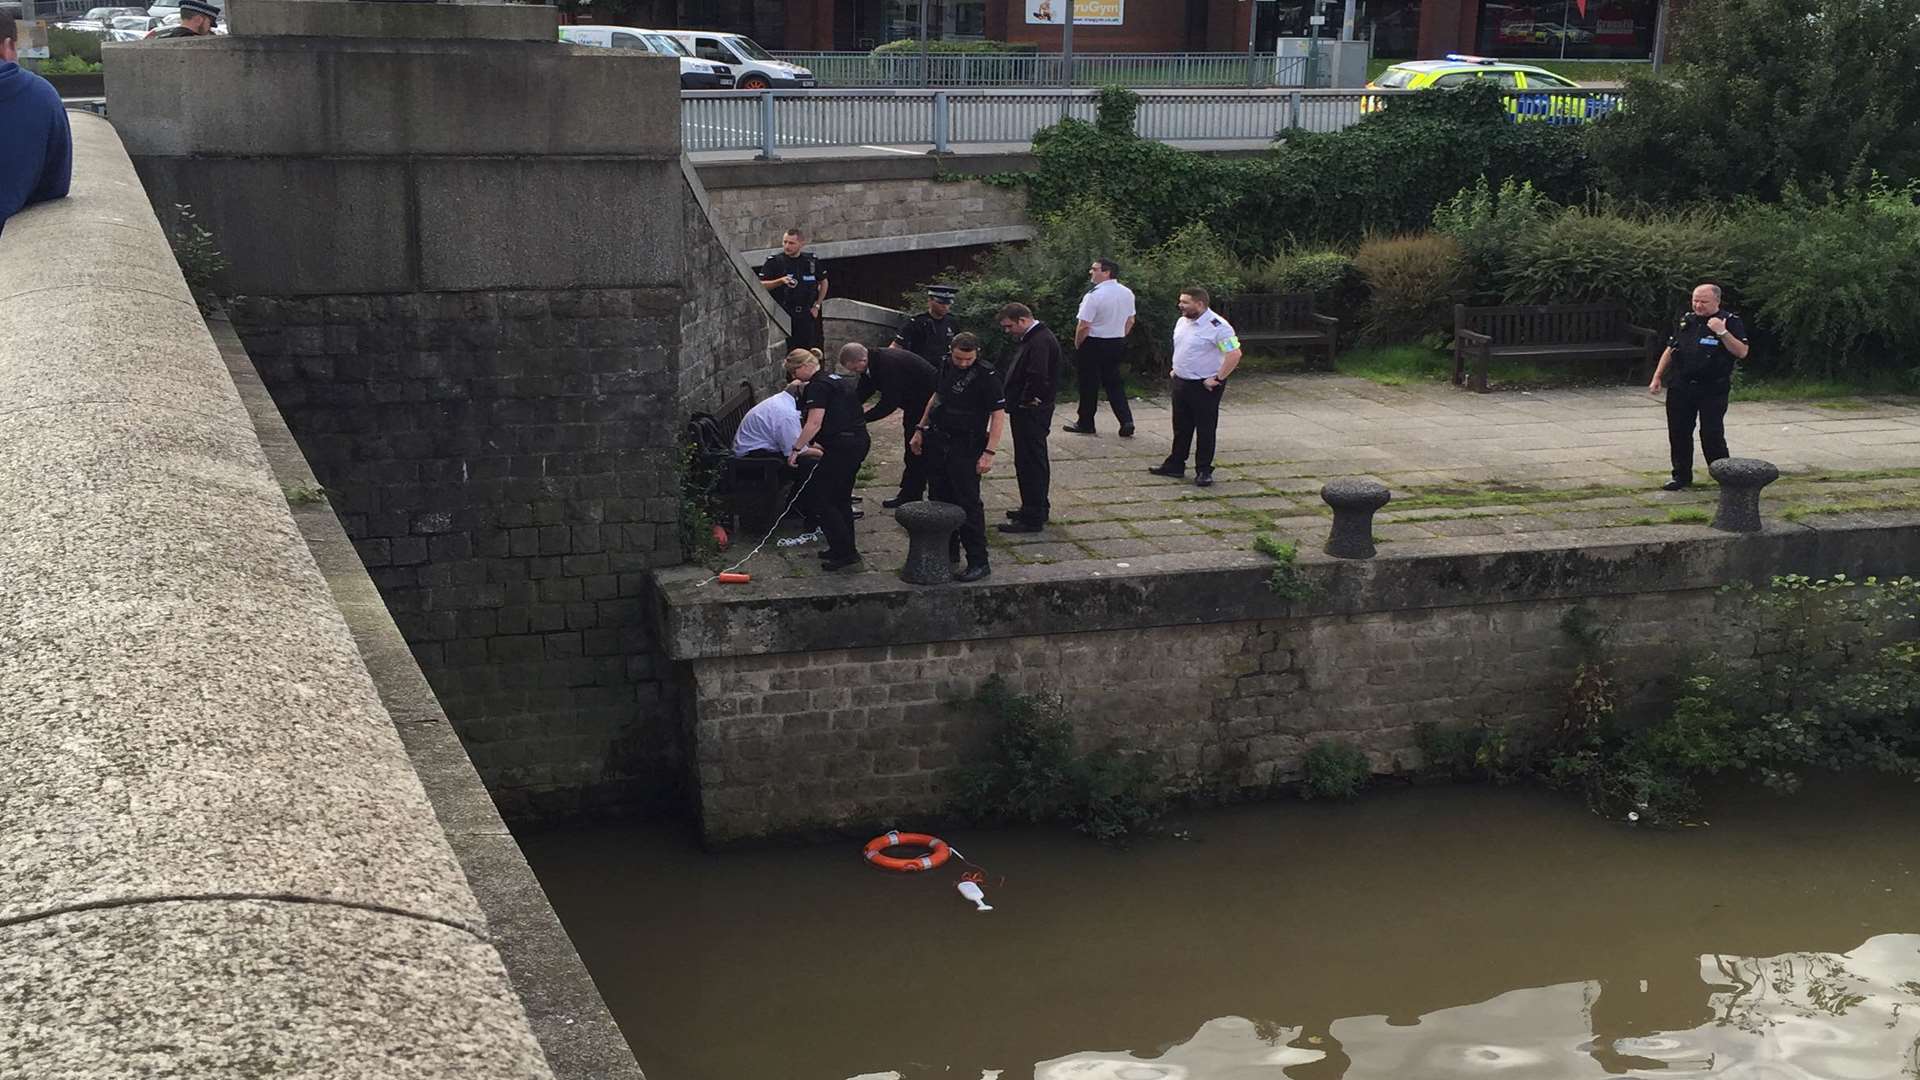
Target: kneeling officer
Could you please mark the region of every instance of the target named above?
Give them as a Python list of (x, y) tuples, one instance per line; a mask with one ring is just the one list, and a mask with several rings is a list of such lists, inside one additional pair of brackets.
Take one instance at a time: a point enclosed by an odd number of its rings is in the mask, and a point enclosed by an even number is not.
[(979, 478), (991, 470), (1005, 424), (1004, 388), (999, 373), (978, 358), (979, 344), (974, 334), (963, 332), (954, 337), (947, 363), (942, 368), (933, 395), (909, 445), (910, 452), (927, 455), (927, 477), (932, 499), (961, 507), (966, 516), (953, 541), (953, 558), (963, 545), (967, 558), (967, 568), (954, 574), (957, 581), (978, 581), (990, 573)]

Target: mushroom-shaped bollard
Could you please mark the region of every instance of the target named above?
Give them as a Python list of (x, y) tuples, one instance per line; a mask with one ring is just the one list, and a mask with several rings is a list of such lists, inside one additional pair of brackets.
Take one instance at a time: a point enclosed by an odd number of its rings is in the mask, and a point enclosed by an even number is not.
[(950, 549), (951, 536), (965, 520), (965, 510), (953, 504), (928, 500), (905, 503), (895, 511), (896, 520), (909, 534), (909, 547), (905, 564), (899, 577), (909, 584), (926, 585), (949, 583), (953, 576)]
[(1383, 484), (1369, 479), (1335, 479), (1323, 485), (1320, 496), (1334, 511), (1333, 525), (1324, 550), (1329, 555), (1340, 558), (1363, 559), (1374, 557), (1376, 550), (1372, 536), (1373, 514), (1390, 501), (1390, 490)]
[(1709, 473), (1720, 486), (1719, 503), (1712, 525), (1715, 529), (1732, 532), (1758, 532), (1762, 527), (1759, 505), (1760, 490), (1779, 477), (1779, 470), (1775, 464), (1762, 460), (1729, 457), (1710, 463)]

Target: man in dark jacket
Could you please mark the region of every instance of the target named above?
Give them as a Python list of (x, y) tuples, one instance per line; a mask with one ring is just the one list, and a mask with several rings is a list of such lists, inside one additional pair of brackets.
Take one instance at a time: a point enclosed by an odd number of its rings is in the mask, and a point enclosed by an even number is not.
[(18, 27), (14, 16), (0, 12), (0, 230), (11, 216), (30, 204), (66, 197), (70, 186), (72, 153), (70, 126), (57, 91), (46, 80), (18, 66)]
[(213, 28), (221, 13), (220, 9), (208, 0), (180, 0), (179, 9), (180, 20), (178, 24), (167, 28), (153, 35), (155, 40), (210, 36), (213, 32)]
[(1052, 331), (1036, 320), (1025, 304), (1009, 303), (999, 313), (1000, 327), (1019, 342), (1005, 370), (1004, 387), (1015, 455), (1015, 472), (1021, 499), (1021, 508), (1007, 512), (1010, 520), (997, 526), (1002, 533), (1040, 532), (1050, 515), (1050, 465), (1047, 439), (1052, 426), (1057, 383), (1063, 360), (1061, 345)]
[(1730, 456), (1723, 429), (1735, 364), (1749, 355), (1747, 333), (1739, 316), (1721, 307), (1722, 289), (1708, 282), (1693, 289), (1689, 312), (1682, 316), (1659, 360), (1648, 390), (1656, 394), (1665, 388), (1672, 475), (1663, 490), (1678, 490), (1691, 486), (1693, 465), (1692, 443), (1696, 417), (1704, 456), (1708, 464)]
[[(877, 392), (880, 400), (864, 412), (864, 420), (870, 425), (900, 410), (903, 430), (903, 450), (909, 443), (935, 389), (936, 371), (933, 365), (914, 352), (903, 348), (883, 347), (868, 351), (868, 366), (861, 376), (857, 392), (863, 402)], [(922, 498), (926, 488), (925, 457), (908, 452), (905, 456), (898, 494), (882, 502), (883, 507), (890, 509)]]

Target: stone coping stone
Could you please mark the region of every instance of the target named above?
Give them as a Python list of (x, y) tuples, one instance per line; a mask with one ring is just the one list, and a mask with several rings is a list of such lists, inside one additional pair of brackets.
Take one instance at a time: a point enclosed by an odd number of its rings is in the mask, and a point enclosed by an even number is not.
[(5, 1075), (65, 1080), (113, 1080), (133, 1076), (194, 1078), (257, 1077), (422, 1080), (547, 1077), (547, 1068), (491, 947), (463, 930), (388, 912), (325, 904), (210, 900), (168, 902), (64, 913), (0, 930), (0, 1047), (6, 1047)]
[(369, 3), (364, 0), (229, 0), (226, 13), (232, 34), (253, 37), (267, 36), (480, 39), (550, 41), (557, 39), (558, 15), (556, 7), (521, 3)]
[(781, 159), (773, 161), (701, 162), (696, 165), (702, 182), (710, 190), (764, 187), (784, 187), (897, 180), (933, 179), (941, 177), (972, 178), (992, 174), (1027, 172), (1037, 168), (1037, 158), (1032, 153), (997, 153), (968, 155), (904, 155), (898, 154), (826, 159)]
[(659, 573), (658, 623), (668, 655), (680, 661), (917, 643), (1198, 624), (1298, 616), (1347, 615), (1485, 603), (1688, 590), (1742, 581), (1761, 582), (1780, 572), (1898, 574), (1914, 566), (1920, 551), (1920, 513), (1888, 514), (1883, 523), (1819, 522), (1771, 523), (1759, 534), (1705, 536), (1682, 527), (1648, 528), (1626, 541), (1613, 529), (1571, 534), (1527, 534), (1457, 538), (1423, 543), (1421, 552), (1355, 562), (1301, 549), (1297, 565), (1314, 592), (1304, 601), (1289, 602), (1267, 589), (1272, 560), (1246, 552), (1134, 557), (1118, 563), (1091, 560), (998, 569), (991, 580), (962, 589), (921, 589), (878, 575), (757, 580), (745, 586), (696, 585), (710, 573), (689, 566)]

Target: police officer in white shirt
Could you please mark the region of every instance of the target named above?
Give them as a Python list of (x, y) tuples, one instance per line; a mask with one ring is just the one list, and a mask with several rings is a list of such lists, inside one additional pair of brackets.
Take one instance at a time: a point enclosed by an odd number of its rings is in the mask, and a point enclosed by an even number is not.
[(1103, 257), (1093, 260), (1088, 275), (1094, 286), (1082, 297), (1075, 334), (1075, 359), (1080, 395), (1077, 423), (1063, 426), (1062, 431), (1094, 436), (1099, 394), (1103, 388), (1119, 425), (1119, 435), (1124, 438), (1133, 436), (1134, 427), (1121, 370), (1125, 352), (1125, 340), (1133, 328), (1136, 314), (1135, 295), (1115, 278), (1119, 268), (1113, 259)]
[(1155, 475), (1183, 479), (1190, 443), (1198, 439), (1194, 451), (1197, 486), (1212, 486), (1216, 429), (1225, 383), (1242, 358), (1241, 344), (1231, 325), (1209, 309), (1210, 295), (1203, 287), (1193, 286), (1182, 291), (1178, 300), (1182, 316), (1173, 333), (1171, 400), (1174, 435), (1170, 454), (1162, 464), (1148, 470)]
[(784, 366), (788, 384), (783, 390), (761, 401), (745, 414), (737, 428), (732, 450), (733, 456), (739, 458), (757, 455), (787, 457), (798, 437), (804, 422), (798, 402), (806, 383), (820, 369), (821, 356), (813, 350), (795, 349), (788, 355)]

